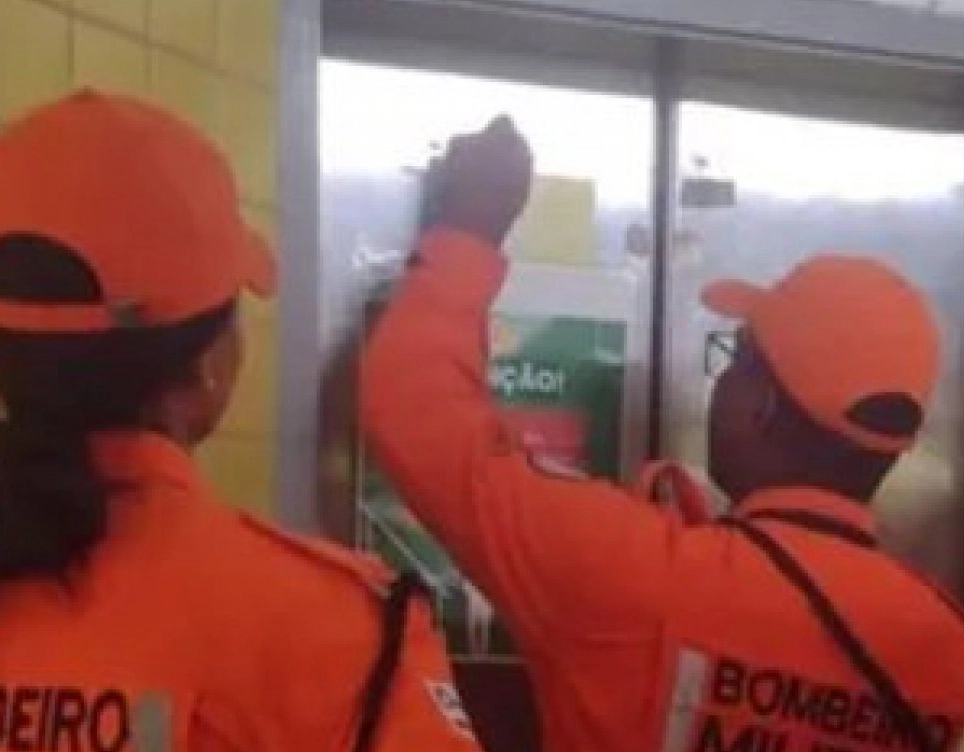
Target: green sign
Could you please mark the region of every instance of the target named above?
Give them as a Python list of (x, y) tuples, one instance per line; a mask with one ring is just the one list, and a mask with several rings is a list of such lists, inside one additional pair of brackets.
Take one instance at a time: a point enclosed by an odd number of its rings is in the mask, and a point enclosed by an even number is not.
[(556, 363), (535, 361), (524, 357), (506, 359), (493, 363), (489, 370), (489, 383), (494, 394), (505, 402), (524, 402), (528, 401), (551, 404), (565, 399), (568, 373), (565, 366)]
[[(495, 316), (492, 322), (489, 385), (501, 404), (506, 423), (529, 452), (593, 475), (615, 478), (619, 470), (619, 439), (626, 360), (626, 327), (623, 323), (568, 317)], [(416, 569), (433, 589), (448, 635), (451, 649), (460, 654), (511, 654), (511, 641), (480, 594), (460, 574), (447, 555), (398, 501), (395, 493), (375, 467), (365, 467), (358, 509), (362, 544), (399, 569)]]

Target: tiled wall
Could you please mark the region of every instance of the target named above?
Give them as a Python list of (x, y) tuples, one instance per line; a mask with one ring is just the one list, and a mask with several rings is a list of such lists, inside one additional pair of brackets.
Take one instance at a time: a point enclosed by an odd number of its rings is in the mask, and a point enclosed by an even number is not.
[[(196, 124), (215, 139), (230, 157), (240, 181), (249, 220), (273, 238), (276, 215), (276, 71), (279, 0), (0, 0), (0, 124), (36, 104), (84, 84), (149, 98)], [(244, 315), (247, 334), (247, 360), (235, 401), (220, 433), (201, 452), (201, 460), (227, 499), (265, 511), (271, 512), (276, 428), (276, 305), (245, 301)]]

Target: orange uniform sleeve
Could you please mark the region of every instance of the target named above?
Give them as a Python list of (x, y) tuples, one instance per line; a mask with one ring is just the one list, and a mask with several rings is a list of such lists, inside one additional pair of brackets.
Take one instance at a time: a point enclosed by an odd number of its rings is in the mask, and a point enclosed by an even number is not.
[(487, 313), (504, 279), (507, 264), (498, 251), (472, 236), (448, 230), (433, 230), (420, 243), (420, 257), (378, 325), (367, 348), (363, 364), (362, 420), (371, 448), (415, 514), (447, 548), (470, 578), (486, 592), (522, 641), (537, 644), (568, 629), (583, 635), (598, 629), (639, 628), (641, 615), (654, 614), (667, 584), (664, 574), (677, 525), (650, 505), (642, 503), (608, 483), (555, 478), (534, 469), (505, 431), (487, 387)]

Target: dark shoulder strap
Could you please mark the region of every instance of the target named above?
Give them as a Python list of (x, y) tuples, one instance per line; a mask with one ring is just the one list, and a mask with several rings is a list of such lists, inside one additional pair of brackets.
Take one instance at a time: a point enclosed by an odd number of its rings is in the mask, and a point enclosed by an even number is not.
[(878, 545), (875, 536), (855, 526), (830, 516), (819, 514), (803, 509), (766, 509), (750, 513), (740, 518), (744, 520), (772, 520), (796, 526), (811, 532), (819, 533), (833, 537), (857, 546), (869, 549), (877, 549)]
[(768, 557), (773, 565), (804, 595), (811, 609), (856, 669), (874, 690), (892, 716), (910, 735), (915, 749), (919, 752), (938, 752), (937, 746), (927, 728), (926, 722), (908, 700), (894, 679), (873, 657), (837, 611), (830, 600), (793, 556), (767, 532), (743, 519), (725, 518), (721, 523), (739, 531)]
[(923, 586), (953, 614), (958, 620), (962, 627), (964, 627), (964, 607), (948, 592), (940, 585), (928, 575), (920, 571), (906, 563), (898, 561), (897, 563), (901, 568), (905, 572)]
[(383, 606), (382, 635), (380, 650), (367, 679), (361, 705), (358, 729), (353, 752), (371, 752), (391, 692), (392, 685), (400, 664), (404, 645), (410, 604), (413, 598), (426, 592), (424, 584), (415, 572), (407, 571), (400, 574), (392, 584)]

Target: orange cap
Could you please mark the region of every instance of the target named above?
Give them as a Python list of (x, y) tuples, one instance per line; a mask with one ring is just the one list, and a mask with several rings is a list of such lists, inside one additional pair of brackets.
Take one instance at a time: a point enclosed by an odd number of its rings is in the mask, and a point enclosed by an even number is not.
[(240, 213), (238, 192), (226, 159), (195, 130), (160, 110), (133, 100), (84, 90), (31, 113), (0, 131), (0, 236), (25, 233), (47, 237), (71, 248), (97, 276), (104, 296), (101, 304), (47, 305), (0, 299), (0, 328), (39, 332), (97, 332), (121, 326), (173, 324), (226, 303), (245, 287), (263, 296), (273, 292), (275, 280), (274, 260), (263, 240), (246, 225)]
[[(703, 290), (703, 303), (718, 314), (743, 320), (782, 386), (817, 423), (871, 450), (892, 453), (904, 450), (912, 443), (937, 376), (940, 356), (939, 334), (929, 306), (922, 294), (898, 274), (874, 259), (823, 254), (801, 264), (771, 289), (760, 288), (744, 282), (728, 280), (712, 283)], [(906, 409), (895, 412), (906, 419), (888, 422), (875, 407), (896, 405)], [(892, 420), (896, 413), (884, 410)]]

